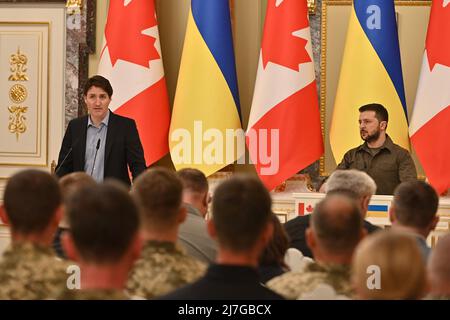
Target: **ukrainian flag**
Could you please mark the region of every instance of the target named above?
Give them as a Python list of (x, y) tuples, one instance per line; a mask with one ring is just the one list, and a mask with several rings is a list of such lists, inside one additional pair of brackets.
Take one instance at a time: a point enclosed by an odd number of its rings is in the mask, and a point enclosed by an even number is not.
[(389, 114), (389, 120), (387, 132), (394, 142), (409, 150), (407, 113), (396, 20), (394, 4), (393, 0), (354, 0), (350, 17), (346, 41), (330, 131), (330, 144), (336, 162), (340, 163), (346, 151), (361, 144), (361, 139), (358, 131), (359, 107), (369, 103), (379, 103), (385, 106)]
[[(229, 4), (228, 0), (192, 0), (188, 20), (172, 115), (169, 137), (169, 143), (172, 160), (177, 170), (182, 168), (191, 167), (198, 169), (209, 175), (219, 170), (239, 158), (245, 150), (245, 140), (241, 125), (240, 108), (231, 29)], [(230, 141), (230, 134), (237, 129), (242, 130), (241, 138), (238, 142), (235, 135)], [(232, 155), (228, 152), (230, 148), (235, 149), (239, 142), (241, 152), (237, 151)]]

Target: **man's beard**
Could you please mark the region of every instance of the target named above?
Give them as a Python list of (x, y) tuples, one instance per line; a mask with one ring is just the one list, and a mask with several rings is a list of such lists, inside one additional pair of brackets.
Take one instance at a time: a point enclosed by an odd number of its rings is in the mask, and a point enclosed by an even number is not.
[(361, 137), (365, 142), (370, 143), (375, 141), (379, 138), (381, 130), (378, 129), (378, 130), (373, 133), (374, 134), (368, 135), (364, 138), (363, 138), (361, 134)]

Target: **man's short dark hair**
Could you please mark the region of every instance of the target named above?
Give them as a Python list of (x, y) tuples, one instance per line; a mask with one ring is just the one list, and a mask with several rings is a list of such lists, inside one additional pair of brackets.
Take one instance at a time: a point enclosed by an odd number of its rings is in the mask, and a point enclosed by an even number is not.
[(328, 194), (324, 199), (315, 206), (311, 219), (311, 225), (317, 238), (325, 249), (330, 252), (338, 254), (343, 253), (347, 253), (353, 251), (359, 241), (363, 224), (361, 214), (357, 204), (353, 196), (346, 191), (338, 192), (336, 189), (332, 194)]
[(278, 217), (274, 214), (272, 214), (271, 220), (273, 224), (273, 233), (272, 237), (270, 241), (266, 246), (264, 250), (261, 254), (259, 260), (259, 264), (262, 266), (272, 266), (276, 265), (284, 268), (289, 269), (289, 268), (285, 262), (285, 257), (286, 253), (289, 248), (290, 241), (288, 235), (286, 231), (283, 227)]
[(178, 171), (177, 172), (178, 177), (181, 179), (183, 186), (183, 190), (188, 190), (195, 193), (203, 193), (208, 191), (208, 182), (206, 177), (203, 172), (197, 169), (191, 168), (186, 168)]
[(379, 122), (384, 121), (388, 122), (388, 112), (386, 108), (382, 105), (377, 103), (370, 103), (372, 104), (367, 104), (360, 107), (359, 110), (360, 113), (368, 111), (373, 111), (375, 112), (375, 116), (378, 120)]
[(212, 204), (212, 219), (215, 226), (219, 243), (223, 246), (235, 251), (240, 252), (250, 249), (256, 242), (264, 228), (270, 221), (272, 215), (271, 208), (271, 198), (269, 192), (258, 179), (246, 176), (236, 176), (220, 184), (215, 191)]
[(135, 180), (132, 191), (132, 194), (138, 204), (144, 224), (151, 224), (165, 226), (171, 226), (174, 222), (180, 209), (182, 201), (182, 185), (181, 181), (174, 172), (165, 168), (159, 167), (147, 170), (143, 173)]
[(7, 184), (4, 193), (4, 206), (13, 230), (20, 233), (27, 234), (39, 233), (46, 229), (61, 203), (61, 192), (57, 180), (52, 176), (46, 172), (35, 170), (25, 170), (11, 176)]
[(85, 84), (83, 92), (84, 96), (86, 96), (90, 88), (94, 86), (102, 89), (108, 94), (109, 98), (111, 98), (113, 93), (113, 89), (108, 79), (104, 78), (104, 77), (99, 75), (95, 75), (87, 80), (86, 84)]
[(83, 188), (87, 186), (93, 186), (97, 183), (91, 176), (84, 172), (79, 171), (73, 172), (62, 177), (59, 181), (59, 183), (64, 201), (69, 198), (70, 194), (71, 194), (80, 188)]
[(394, 193), (393, 203), (395, 211), (395, 217), (402, 225), (421, 228), (427, 227), (432, 221), (436, 215), (438, 208), (439, 198), (432, 186), (422, 181), (417, 180), (415, 181), (409, 181), (401, 183), (395, 190)]
[(139, 218), (137, 208), (128, 192), (126, 188), (115, 182), (106, 182), (106, 183), (78, 189), (69, 197), (67, 205), (67, 212), (71, 229), (71, 234), (75, 245), (79, 254), (85, 262), (102, 264), (105, 263), (114, 263), (120, 260), (127, 251), (139, 228)]

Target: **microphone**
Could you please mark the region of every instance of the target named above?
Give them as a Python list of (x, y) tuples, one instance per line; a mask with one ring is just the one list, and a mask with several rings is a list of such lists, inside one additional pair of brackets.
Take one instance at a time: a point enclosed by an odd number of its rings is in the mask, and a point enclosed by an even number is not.
[(77, 139), (73, 145), (69, 148), (69, 150), (61, 162), (62, 163), (59, 163), (55, 169), (55, 170), (54, 174), (58, 176), (58, 174), (61, 169), (63, 165), (66, 161), (69, 156), (72, 152), (73, 151), (73, 147), (77, 145), (79, 141), (79, 139)]
[(93, 165), (91, 170), (91, 174), (90, 175), (92, 176), (95, 166), (96, 159), (98, 151), (98, 150), (100, 146), (101, 139), (99, 138), (97, 142), (96, 149), (94, 157)]

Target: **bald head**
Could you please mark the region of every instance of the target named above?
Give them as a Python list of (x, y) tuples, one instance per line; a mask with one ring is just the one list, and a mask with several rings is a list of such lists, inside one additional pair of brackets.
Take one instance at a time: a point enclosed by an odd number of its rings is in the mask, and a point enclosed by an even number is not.
[(450, 296), (450, 234), (449, 234), (440, 238), (436, 246), (433, 250), (429, 261), (428, 268), (429, 278), (430, 276), (431, 288), (432, 294), (439, 295), (443, 295)]
[(329, 195), (316, 206), (311, 221), (311, 226), (318, 244), (322, 251), (337, 254), (345, 254), (353, 252), (361, 237), (363, 225), (359, 207), (353, 198), (347, 195), (334, 193)]

